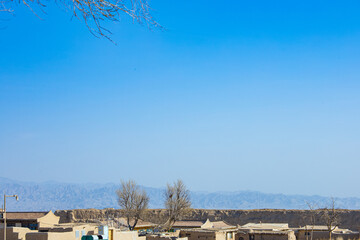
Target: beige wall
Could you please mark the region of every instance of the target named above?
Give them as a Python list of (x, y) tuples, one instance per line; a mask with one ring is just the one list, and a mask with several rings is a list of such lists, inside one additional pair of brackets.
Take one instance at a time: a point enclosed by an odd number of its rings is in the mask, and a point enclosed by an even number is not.
[(254, 235), (254, 240), (296, 240), (296, 237), (293, 231), (286, 233), (273, 234), (275, 233), (265, 233), (267, 232), (259, 233), (253, 233), (239, 232), (235, 234), (235, 236), (234, 240), (248, 240), (250, 239), (250, 235)]
[[(15, 227), (7, 227), (7, 240), (81, 240), (81, 231), (85, 229), (85, 235), (91, 235), (98, 234), (98, 230), (96, 226), (88, 225), (80, 225), (78, 226), (68, 226), (63, 228), (59, 227), (55, 229), (49, 229), (49, 232), (39, 232), (35, 230), (31, 230), (27, 228)], [(3, 229), (0, 229), (0, 240), (3, 240)], [(76, 231), (79, 231), (78, 238), (76, 238)], [(125, 240), (129, 240), (131, 239), (123, 239)], [(133, 240), (139, 240), (138, 238)], [(137, 236), (137, 231), (136, 234)]]
[(73, 232), (75, 236), (77, 230), (79, 233), (79, 238), (77, 239), (80, 239), (82, 235), (82, 231), (84, 230), (84, 234), (87, 235), (97, 235), (98, 233), (98, 227), (99, 226), (86, 224), (82, 225), (78, 225), (60, 224), (61, 225), (57, 225), (52, 228), (46, 227), (48, 228), (42, 228), (39, 230), (44, 231), (60, 233), (62, 233)]
[(249, 240), (249, 234), (246, 232), (237, 232), (236, 234), (235, 232), (235, 236), (234, 240)]
[(55, 224), (59, 224), (59, 219), (61, 218), (55, 215), (54, 215), (52, 211), (49, 211), (46, 215), (42, 217), (37, 220), (38, 222), (38, 228), (51, 227), (55, 225)]
[(263, 233), (261, 234), (255, 234), (255, 240), (295, 240), (296, 238), (295, 239), (290, 237), (288, 234), (269, 234)]
[[(98, 231), (97, 227), (90, 225), (80, 225), (78, 226), (70, 226), (62, 228), (58, 227), (59, 228), (49, 229), (49, 232), (34, 232), (27, 234), (26, 235), (26, 240), (81, 240), (82, 232), (84, 230), (85, 235), (97, 235)], [(78, 231), (78, 234), (76, 234), (76, 231)]]
[[(218, 240), (227, 240), (227, 233), (225, 232), (215, 232), (215, 239)], [(231, 240), (230, 238), (229, 240)]]
[(98, 233), (98, 226), (92, 225), (80, 225), (78, 226), (74, 226), (73, 228), (73, 232), (78, 231), (79, 231), (81, 235), (81, 231), (84, 230), (85, 230), (85, 235), (97, 235)]
[[(8, 227), (7, 230), (6, 235), (7, 233), (7, 240), (25, 240), (25, 237), (26, 233), (30, 232), (34, 232), (34, 230), (31, 230), (27, 228), (15, 227)], [(4, 233), (3, 229), (4, 228), (0, 229), (0, 240), (3, 240), (4, 238)]]
[(34, 232), (30, 233), (27, 233), (26, 236), (26, 240), (75, 240), (75, 233), (73, 232), (64, 232), (60, 233), (54, 232)]
[[(343, 234), (333, 233), (332, 235), (332, 239), (335, 240), (356, 240), (360, 239), (359, 234)], [(329, 239), (329, 232), (327, 231), (313, 231), (313, 240), (325, 240)], [(296, 235), (297, 239), (298, 240), (310, 240), (311, 238), (311, 237), (309, 234), (307, 239), (305, 233), (306, 231), (304, 230), (299, 230)], [(311, 231), (309, 231), (311, 235)]]
[(188, 240), (188, 238), (187, 237), (181, 238), (180, 238), (176, 236), (172, 236), (168, 235), (164, 236), (158, 235), (146, 235), (146, 240), (175, 240), (173, 239), (180, 240)]
[(215, 232), (208, 232), (194, 231), (188, 230), (190, 231), (185, 230), (181, 230), (180, 233), (179, 237), (184, 238), (182, 237), (187, 237), (188, 239), (189, 240), (216, 240), (216, 236)]
[(146, 237), (141, 238), (139, 237), (138, 236), (138, 232), (136, 231), (124, 231), (114, 230), (113, 235), (113, 240), (137, 240), (142, 239), (146, 240)]
[(169, 236), (153, 235), (151, 235), (147, 234), (146, 236), (146, 240), (171, 240), (173, 239)]
[(180, 233), (179, 237), (187, 237), (188, 239), (189, 240), (237, 240), (239, 239), (235, 239), (236, 235), (234, 231), (220, 231), (222, 230), (216, 231), (207, 231), (187, 230), (181, 230)]

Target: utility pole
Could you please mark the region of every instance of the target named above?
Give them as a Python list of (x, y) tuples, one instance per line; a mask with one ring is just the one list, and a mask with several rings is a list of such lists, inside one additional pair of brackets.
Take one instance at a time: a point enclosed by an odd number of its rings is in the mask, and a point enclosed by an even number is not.
[(9, 197), (15, 197), (15, 198), (18, 202), (18, 198), (19, 199), (17, 195), (8, 195), (4, 194), (4, 207), (3, 211), (4, 227), (4, 240), (6, 240), (6, 232), (7, 228), (6, 215), (6, 198)]

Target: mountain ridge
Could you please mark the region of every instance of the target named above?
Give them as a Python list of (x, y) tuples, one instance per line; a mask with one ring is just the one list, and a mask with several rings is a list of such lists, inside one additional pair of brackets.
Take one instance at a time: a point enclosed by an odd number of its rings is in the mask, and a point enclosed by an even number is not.
[[(95, 208), (99, 209), (110, 208), (118, 208), (116, 192), (120, 185), (113, 183), (80, 183), (65, 183), (50, 181), (42, 183), (19, 181), (6, 178), (0, 177), (0, 189), (9, 194), (19, 194), (20, 202), (10, 201), (6, 202), (8, 211), (42, 211), (64, 209), (78, 209)], [(200, 209), (307, 209), (306, 202), (317, 203), (319, 207), (324, 207), (332, 198), (316, 195), (292, 195), (268, 193), (264, 193), (256, 191), (247, 190), (234, 192), (224, 191), (211, 192), (197, 191), (191, 191), (192, 207)], [(147, 192), (150, 198), (149, 208), (163, 208), (163, 194), (164, 188), (143, 187)], [(348, 197), (346, 198), (335, 198), (337, 207), (344, 209), (360, 209), (360, 198), (354, 197)]]

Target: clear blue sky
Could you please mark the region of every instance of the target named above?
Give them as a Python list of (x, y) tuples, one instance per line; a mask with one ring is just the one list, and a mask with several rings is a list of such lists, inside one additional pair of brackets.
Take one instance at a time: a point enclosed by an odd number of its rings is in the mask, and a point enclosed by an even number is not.
[(131, 178), (146, 186), (163, 187), (167, 182), (182, 178), (191, 190), (217, 191), (256, 190), (273, 193), (298, 194), (317, 194), (329, 196), (360, 196), (358, 189), (360, 165), (360, 1), (309, 0), (301, 1), (217, 1), (199, 0), (171, 1), (151, 1), (155, 17), (168, 30), (154, 31), (132, 23), (123, 15), (121, 22), (105, 24), (113, 33), (112, 38), (118, 45), (92, 36), (84, 24), (49, 2), (44, 15), (40, 11), (41, 20), (24, 7), (15, 7), (16, 15), (12, 17), (1, 15), (0, 32), (0, 158), (2, 177), (28, 181), (101, 182), (118, 182), (122, 179)]

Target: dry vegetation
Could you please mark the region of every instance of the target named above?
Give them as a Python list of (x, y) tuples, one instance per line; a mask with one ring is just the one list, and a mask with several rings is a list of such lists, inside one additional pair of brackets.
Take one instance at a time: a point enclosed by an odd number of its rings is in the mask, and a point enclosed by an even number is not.
[[(147, 0), (57, 0), (56, 3), (59, 3), (64, 6), (68, 10), (77, 18), (84, 21), (91, 33), (97, 37), (104, 37), (110, 40), (111, 31), (103, 27), (104, 21), (119, 21), (122, 15), (129, 16), (133, 21), (141, 24), (145, 24), (150, 28), (156, 27), (161, 29), (161, 27), (154, 19), (150, 13), (150, 7)], [(0, 0), (0, 12), (13, 14), (15, 6), (22, 4), (26, 6), (36, 15), (38, 14), (33, 9), (39, 5), (43, 12), (46, 6), (42, 0), (23, 0), (19, 1), (9, 0)]]
[(167, 184), (167, 188), (164, 194), (165, 202), (165, 207), (167, 211), (168, 217), (168, 219), (164, 226), (169, 229), (170, 229), (175, 222), (185, 215), (190, 209), (191, 205), (190, 194), (182, 180), (178, 180), (173, 184)]
[(122, 181), (121, 188), (117, 190), (118, 202), (119, 206), (123, 209), (124, 216), (126, 219), (129, 230), (133, 230), (145, 211), (148, 207), (149, 199), (146, 192), (137, 185), (135, 181), (130, 180), (128, 181)]

